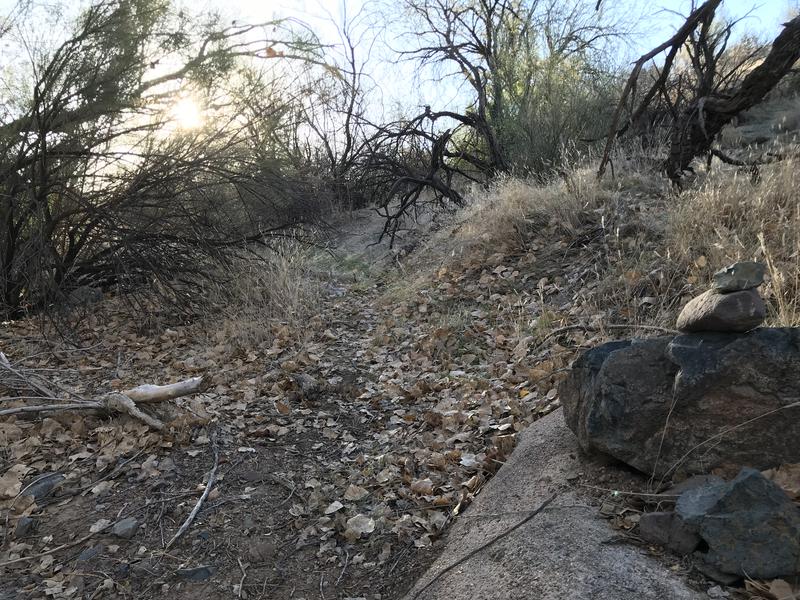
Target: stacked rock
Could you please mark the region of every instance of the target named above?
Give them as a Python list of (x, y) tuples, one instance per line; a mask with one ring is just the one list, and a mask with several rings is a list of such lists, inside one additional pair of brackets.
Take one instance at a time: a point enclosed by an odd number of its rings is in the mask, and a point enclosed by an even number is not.
[(766, 307), (756, 288), (764, 282), (765, 266), (757, 262), (738, 262), (714, 274), (712, 288), (688, 302), (679, 315), (676, 328), (684, 332), (746, 332), (760, 325), (766, 318)]

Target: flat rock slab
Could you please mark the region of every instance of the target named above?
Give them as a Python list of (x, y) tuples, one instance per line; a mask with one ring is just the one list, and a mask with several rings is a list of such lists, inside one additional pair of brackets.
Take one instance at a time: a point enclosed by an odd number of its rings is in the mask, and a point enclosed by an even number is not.
[[(707, 598), (706, 594), (692, 589), (666, 566), (631, 544), (605, 544), (619, 535), (599, 514), (597, 508), (590, 506), (578, 487), (567, 479), (583, 467), (577, 443), (564, 424), (560, 409), (538, 421), (521, 434), (520, 443), (507, 462), (455, 524), (449, 534), (444, 551), (429, 570), (406, 596), (406, 600), (488, 600), (526, 598), (541, 600), (563, 600), (567, 598), (591, 598), (595, 600), (682, 600)], [(449, 571), (424, 590), (424, 586), (450, 565), (516, 524), (555, 492), (556, 497), (549, 507), (517, 530)]]
[(761, 285), (764, 281), (766, 273), (766, 266), (761, 263), (749, 261), (738, 262), (714, 274), (712, 289), (725, 293), (755, 288)]

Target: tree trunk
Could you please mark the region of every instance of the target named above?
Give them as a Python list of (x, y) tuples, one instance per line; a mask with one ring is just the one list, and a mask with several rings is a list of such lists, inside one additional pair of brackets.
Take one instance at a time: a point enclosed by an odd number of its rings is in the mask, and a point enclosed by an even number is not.
[(715, 139), (725, 125), (729, 123), (734, 117), (760, 103), (764, 98), (792, 68), (800, 57), (800, 15), (784, 24), (784, 29), (774, 41), (769, 54), (762, 63), (747, 75), (740, 86), (730, 95), (714, 95), (701, 97), (684, 110), (679, 120), (674, 126), (671, 137), (670, 152), (665, 164), (667, 174), (673, 182), (679, 182), (684, 171), (688, 170), (692, 161), (696, 157), (708, 154)]

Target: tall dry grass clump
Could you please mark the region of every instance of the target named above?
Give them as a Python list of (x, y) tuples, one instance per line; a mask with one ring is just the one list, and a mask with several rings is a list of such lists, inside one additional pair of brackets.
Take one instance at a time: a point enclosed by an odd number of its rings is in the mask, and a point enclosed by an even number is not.
[(561, 177), (544, 184), (535, 180), (506, 177), (498, 179), (488, 191), (482, 190), (474, 195), (470, 206), (459, 215), (458, 224), (449, 235), (450, 245), (463, 252), (517, 252), (526, 250), (532, 238), (545, 227), (552, 226), (563, 233), (575, 234), (589, 217), (590, 212), (609, 199), (609, 191), (599, 185), (590, 167), (563, 173)]
[(304, 330), (303, 323), (314, 313), (322, 293), (321, 281), (313, 273), (311, 267), (314, 250), (295, 242), (287, 241), (268, 253), (268, 257), (241, 258), (233, 264), (222, 285), (212, 291), (213, 297), (211, 304), (220, 323), (219, 335), (233, 342), (239, 348), (252, 348), (272, 341), (276, 326), (287, 326), (292, 330), (300, 333)]
[(800, 191), (797, 178), (798, 161), (784, 161), (762, 169), (760, 182), (751, 184), (750, 176), (721, 171), (712, 176), (704, 185), (679, 197), (669, 211), (666, 241), (670, 255), (690, 269), (694, 266), (701, 284), (717, 269), (738, 260), (757, 260), (767, 264), (770, 276), (762, 291), (770, 309), (770, 324), (792, 326), (800, 325)]

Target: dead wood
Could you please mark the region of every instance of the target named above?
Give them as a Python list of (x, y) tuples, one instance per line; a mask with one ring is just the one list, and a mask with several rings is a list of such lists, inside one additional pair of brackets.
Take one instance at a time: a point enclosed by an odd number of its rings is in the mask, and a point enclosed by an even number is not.
[[(793, 67), (800, 57), (800, 15), (785, 23), (782, 32), (776, 37), (768, 54), (763, 61), (746, 74), (738, 85), (731, 85), (730, 80), (736, 69), (726, 74), (717, 72), (717, 64), (724, 53), (731, 26), (726, 27), (718, 40), (712, 39), (712, 23), (721, 0), (708, 0), (690, 14), (681, 28), (669, 40), (640, 57), (635, 63), (616, 108), (597, 175), (601, 179), (610, 160), (610, 152), (615, 139), (625, 133), (629, 124), (634, 122), (643, 114), (658, 92), (662, 91), (670, 76), (675, 58), (682, 49), (688, 45), (693, 56), (702, 55), (702, 60), (696, 59), (694, 66), (699, 78), (692, 98), (674, 112), (675, 118), (671, 128), (669, 155), (664, 162), (664, 171), (674, 183), (679, 184), (684, 172), (692, 170), (690, 166), (695, 157), (708, 155), (718, 134), (734, 117), (762, 102), (767, 95)], [(620, 126), (623, 111), (636, 86), (645, 65), (665, 50), (667, 54), (658, 76), (631, 114), (626, 125)]]
[(669, 50), (659, 78), (647, 92), (638, 107), (630, 117), (629, 122), (634, 122), (642, 113), (668, 77), (674, 60), (679, 51), (695, 28), (705, 19), (712, 15), (722, 0), (708, 0), (691, 13), (682, 27), (667, 41), (642, 56), (636, 61), (622, 93), (613, 117), (604, 151), (597, 174), (598, 179), (602, 177), (609, 161), (610, 153), (614, 140), (627, 130), (627, 125), (619, 128), (622, 113), (629, 97), (634, 90), (640, 74), (645, 64), (665, 50)]
[(211, 444), (214, 456), (214, 460), (212, 468), (208, 476), (208, 480), (204, 490), (194, 507), (184, 522), (179, 529), (166, 545), (164, 549), (166, 551), (188, 530), (211, 491), (216, 481), (216, 475), (219, 464), (219, 452), (217, 444), (217, 436), (215, 431), (211, 437)]
[(708, 154), (717, 135), (737, 115), (759, 104), (792, 68), (800, 57), (800, 15), (785, 24), (783, 30), (774, 41), (771, 50), (763, 62), (748, 73), (738, 88), (730, 94), (714, 94), (698, 98), (685, 109), (673, 129), (669, 156), (665, 165), (668, 177), (677, 182), (695, 157)]
[(0, 375), (4, 373), (10, 377), (9, 387), (24, 387), (31, 390), (32, 395), (24, 397), (33, 400), (47, 401), (46, 404), (20, 406), (0, 410), (0, 417), (28, 413), (81, 410), (97, 410), (127, 414), (155, 429), (162, 430), (165, 426), (160, 420), (142, 411), (136, 404), (157, 403), (200, 392), (208, 387), (209, 380), (205, 377), (195, 377), (168, 385), (159, 385), (145, 384), (120, 392), (113, 392), (106, 394), (95, 400), (87, 400), (59, 386), (57, 387), (75, 400), (70, 402), (58, 397), (51, 389), (51, 382), (46, 382), (37, 374), (20, 367), (13, 367), (5, 355), (0, 352)]

